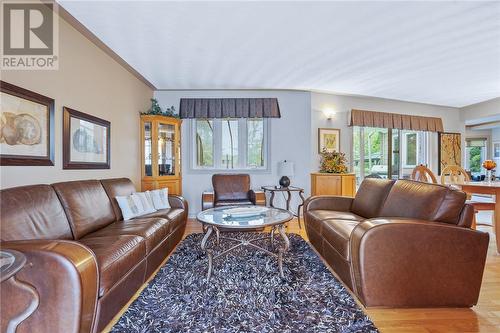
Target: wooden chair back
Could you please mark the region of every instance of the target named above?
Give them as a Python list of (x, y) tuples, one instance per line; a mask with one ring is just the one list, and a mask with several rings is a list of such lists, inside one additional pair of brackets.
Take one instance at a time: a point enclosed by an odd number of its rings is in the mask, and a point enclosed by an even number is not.
[(424, 165), (420, 164), (414, 168), (411, 175), (411, 179), (417, 181), (437, 184), (437, 180), (435, 176), (431, 170)]
[(442, 170), (441, 175), (441, 184), (446, 185), (463, 184), (464, 182), (468, 182), (470, 181), (470, 177), (468, 173), (461, 167), (456, 165), (449, 165)]

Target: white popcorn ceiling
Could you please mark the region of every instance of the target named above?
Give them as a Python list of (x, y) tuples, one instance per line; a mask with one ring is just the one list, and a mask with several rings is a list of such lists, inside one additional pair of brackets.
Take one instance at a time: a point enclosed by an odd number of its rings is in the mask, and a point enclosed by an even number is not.
[(59, 1), (61, 5), (123, 59), (159, 89), (293, 89), (370, 96), (458, 107), (480, 102), (500, 96), (500, 2), (265, 2), (119, 1)]

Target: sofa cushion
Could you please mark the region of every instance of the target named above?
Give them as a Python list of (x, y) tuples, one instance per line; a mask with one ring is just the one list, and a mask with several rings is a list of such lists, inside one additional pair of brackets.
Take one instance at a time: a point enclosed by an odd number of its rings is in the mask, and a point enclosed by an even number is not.
[(68, 219), (75, 239), (79, 239), (92, 232), (102, 228), (107, 225), (115, 221), (115, 215), (110, 201), (101, 183), (97, 180), (86, 180), (84, 181), (76, 181), (57, 183), (52, 185), (58, 196), (66, 213)]
[(368, 218), (373, 218), (378, 216), (381, 208), (394, 184), (394, 181), (385, 179), (366, 178), (360, 185), (351, 207), (351, 211), (356, 214)]
[(158, 218), (140, 218), (136, 219), (115, 222), (99, 230), (88, 235), (87, 237), (94, 237), (120, 235), (136, 235), (145, 238), (147, 254), (151, 253), (152, 250), (164, 240), (171, 231), (172, 222), (166, 219)]
[(145, 258), (146, 254), (146, 243), (143, 237), (131, 235), (95, 236), (90, 234), (80, 240), (80, 242), (90, 248), (94, 253), (97, 260), (99, 271), (99, 279), (100, 283), (99, 290), (99, 297), (103, 296), (106, 292), (110, 290), (116, 283)]
[(351, 212), (338, 211), (328, 210), (311, 210), (313, 211), (308, 211), (310, 217), (320, 220), (332, 219), (343, 220), (361, 221), (365, 220), (365, 218), (361, 216), (355, 214)]
[(254, 203), (249, 200), (245, 199), (241, 200), (220, 200), (215, 203), (215, 207), (228, 206), (249, 205), (254, 205), (252, 204)]
[(184, 210), (179, 208), (170, 208), (168, 209), (164, 209), (158, 210), (155, 212), (138, 217), (136, 218), (148, 218), (152, 217), (165, 218), (170, 220), (175, 219), (181, 216), (184, 212)]
[(412, 218), (436, 222), (443, 222), (453, 224), (457, 224), (466, 199), (466, 193), (443, 186), (408, 180), (398, 180), (392, 188), (380, 212), (380, 217), (399, 217)]
[(113, 178), (111, 179), (103, 179), (100, 181), (106, 192), (111, 202), (114, 213), (115, 213), (116, 219), (118, 221), (123, 219), (121, 211), (119, 206), (115, 198), (115, 197), (120, 196), (127, 196), (137, 191), (135, 187), (131, 180), (127, 178)]
[(361, 221), (337, 220), (332, 219), (328, 220), (324, 220), (323, 223), (321, 234), (328, 243), (341, 255), (347, 260), (351, 259), (350, 258), (349, 243), (350, 236), (353, 230)]
[(53, 188), (49, 185), (32, 185), (5, 189), (0, 191), (0, 236), (3, 241), (38, 239), (72, 239), (73, 237), (70, 226), (62, 206)]

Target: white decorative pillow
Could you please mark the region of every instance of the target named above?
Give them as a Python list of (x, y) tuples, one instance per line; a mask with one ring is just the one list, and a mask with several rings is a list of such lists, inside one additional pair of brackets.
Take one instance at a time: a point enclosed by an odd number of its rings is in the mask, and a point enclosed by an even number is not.
[(155, 209), (152, 201), (148, 192), (136, 192), (138, 193), (133, 193), (132, 196), (137, 198), (139, 201), (141, 205), (142, 210), (140, 211), (140, 215), (148, 214), (151, 213), (156, 212), (156, 209)]
[(157, 190), (149, 191), (150, 193), (151, 198), (153, 202), (154, 208), (158, 210), (161, 209), (166, 209), (171, 208), (168, 198), (168, 188), (165, 188)]
[(140, 215), (142, 210), (142, 205), (138, 199), (132, 195), (128, 195), (130, 196), (119, 196), (115, 197), (121, 210), (123, 217), (124, 220), (128, 220), (132, 218)]

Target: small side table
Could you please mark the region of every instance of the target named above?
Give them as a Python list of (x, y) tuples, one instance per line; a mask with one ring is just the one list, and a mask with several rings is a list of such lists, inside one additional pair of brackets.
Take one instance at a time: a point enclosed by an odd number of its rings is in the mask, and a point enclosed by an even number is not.
[[(286, 206), (286, 210), (291, 212), (294, 216), (298, 218), (299, 228), (301, 228), (300, 211), (303, 206), (305, 202), (304, 194), (304, 190), (305, 189), (293, 186), (286, 187), (266, 186), (262, 186), (261, 188), (264, 192), (264, 194), (269, 191), (270, 195), (270, 201), (269, 203), (271, 207), (275, 208), (274, 203), (275, 192), (287, 192)], [(297, 210), (297, 214), (293, 213), (290, 209), (290, 204), (292, 192), (297, 192), (302, 201), (302, 203), (298, 205)]]
[(26, 283), (17, 280), (15, 276), (26, 264), (26, 258), (24, 254), (18, 251), (12, 250), (0, 250), (0, 283), (3, 285), (10, 285), (10, 287), (20, 289), (31, 294), (32, 299), (28, 307), (18, 314), (9, 319), (6, 329), (6, 333), (15, 333), (18, 326), (20, 324), (26, 319), (33, 314), (38, 307), (39, 303), (39, 296), (34, 287)]

